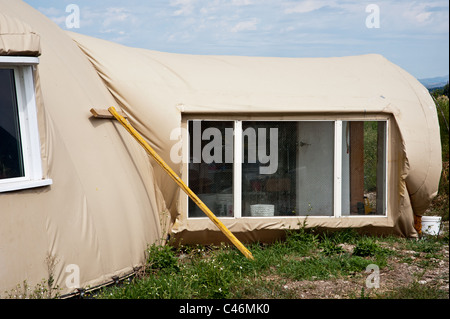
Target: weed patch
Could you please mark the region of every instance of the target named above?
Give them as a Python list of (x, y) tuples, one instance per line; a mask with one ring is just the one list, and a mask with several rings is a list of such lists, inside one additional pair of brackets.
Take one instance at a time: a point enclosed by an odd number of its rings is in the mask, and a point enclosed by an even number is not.
[(153, 244), (146, 250), (147, 256), (147, 270), (160, 270), (172, 272), (175, 271), (175, 272), (179, 270), (177, 259), (174, 252), (173, 248), (169, 245), (161, 246)]
[[(96, 296), (97, 298), (132, 299), (148, 298), (153, 299), (163, 299), (282, 298), (303, 298), (311, 289), (307, 285), (332, 288), (336, 283), (340, 283), (340, 292), (350, 298), (398, 298), (442, 296), (441, 292), (429, 287), (410, 285), (404, 289), (391, 289), (388, 293), (378, 294), (364, 290), (364, 278), (367, 277), (366, 269), (369, 264), (376, 264), (381, 271), (388, 272), (398, 268), (396, 263), (407, 262), (412, 263), (416, 270), (424, 273), (441, 263), (436, 257), (443, 257), (441, 251), (443, 245), (448, 245), (440, 239), (426, 239), (415, 241), (390, 237), (384, 239), (362, 236), (353, 230), (344, 230), (331, 233), (319, 233), (314, 229), (303, 228), (287, 231), (285, 240), (269, 244), (256, 243), (248, 246), (255, 259), (251, 260), (244, 257), (236, 248), (224, 245), (216, 247), (210, 246), (183, 246), (176, 249), (169, 246), (149, 246), (146, 270), (144, 275), (111, 287), (104, 288)], [(315, 290), (311, 296), (320, 296), (320, 291)], [(402, 249), (408, 253), (401, 253)], [(392, 263), (393, 258), (398, 261)]]
[(395, 288), (394, 290), (385, 294), (379, 295), (374, 298), (380, 299), (448, 299), (448, 292), (438, 289), (434, 287), (421, 284), (417, 282), (413, 282), (412, 284), (402, 287)]

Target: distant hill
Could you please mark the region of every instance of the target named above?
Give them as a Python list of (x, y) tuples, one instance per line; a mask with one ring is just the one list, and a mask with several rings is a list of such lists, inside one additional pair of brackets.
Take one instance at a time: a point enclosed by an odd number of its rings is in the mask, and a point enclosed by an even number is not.
[(418, 79), (419, 83), (420, 82), (428, 89), (442, 87), (449, 82), (449, 75), (445, 75), (447, 76), (434, 77), (432, 78)]

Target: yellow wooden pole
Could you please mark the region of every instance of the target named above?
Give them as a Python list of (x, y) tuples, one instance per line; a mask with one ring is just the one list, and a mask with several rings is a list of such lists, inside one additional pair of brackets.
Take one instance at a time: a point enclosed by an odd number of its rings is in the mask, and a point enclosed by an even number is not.
[(196, 204), (211, 220), (224, 234), (248, 259), (255, 259), (251, 253), (228, 229), (211, 211), (201, 200), (181, 179), (164, 161), (142, 137), (128, 122), (124, 117), (118, 114), (114, 107), (111, 107), (107, 109), (126, 129), (146, 151), (169, 175), (178, 185)]

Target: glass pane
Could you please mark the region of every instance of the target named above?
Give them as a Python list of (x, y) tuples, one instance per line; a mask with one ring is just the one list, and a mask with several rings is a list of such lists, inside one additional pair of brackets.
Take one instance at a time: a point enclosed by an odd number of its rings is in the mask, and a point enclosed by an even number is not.
[(0, 179), (14, 178), (24, 176), (23, 158), (22, 153), (20, 130), (19, 126), (18, 109), (14, 76), (14, 71), (11, 69), (0, 69)]
[[(189, 168), (189, 186), (215, 215), (219, 217), (227, 216), (232, 218), (233, 214), (233, 136), (234, 121), (188, 121), (189, 131), (189, 144), (190, 158), (188, 166)], [(204, 217), (206, 216), (189, 197), (188, 212), (188, 217)]]
[(242, 200), (242, 216), (256, 216), (260, 217), (281, 216), (331, 216), (333, 212), (333, 182), (334, 160), (334, 122), (284, 121), (244, 121), (243, 126)]
[(386, 168), (386, 121), (352, 121), (350, 122), (343, 122), (342, 177), (342, 215), (385, 215)]

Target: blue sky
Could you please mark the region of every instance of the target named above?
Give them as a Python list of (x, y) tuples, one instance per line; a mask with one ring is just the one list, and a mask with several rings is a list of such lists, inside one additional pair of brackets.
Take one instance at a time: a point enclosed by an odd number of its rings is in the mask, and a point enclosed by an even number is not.
[[(66, 12), (66, 8), (70, 3), (79, 7), (80, 26), (69, 30), (131, 46), (169, 52), (199, 54), (296, 57), (327, 57), (379, 53), (419, 78), (449, 75), (449, 4), (447, 0), (413, 1), (409, 0), (371, 1), (347, 0), (343, 1), (329, 0), (178, 0), (128, 1), (106, 0), (24, 0), (47, 16), (64, 29), (69, 29), (65, 19), (73, 12)], [(365, 11), (369, 4), (375, 4), (379, 9), (379, 28), (367, 28), (365, 19), (373, 17), (374, 11)]]

